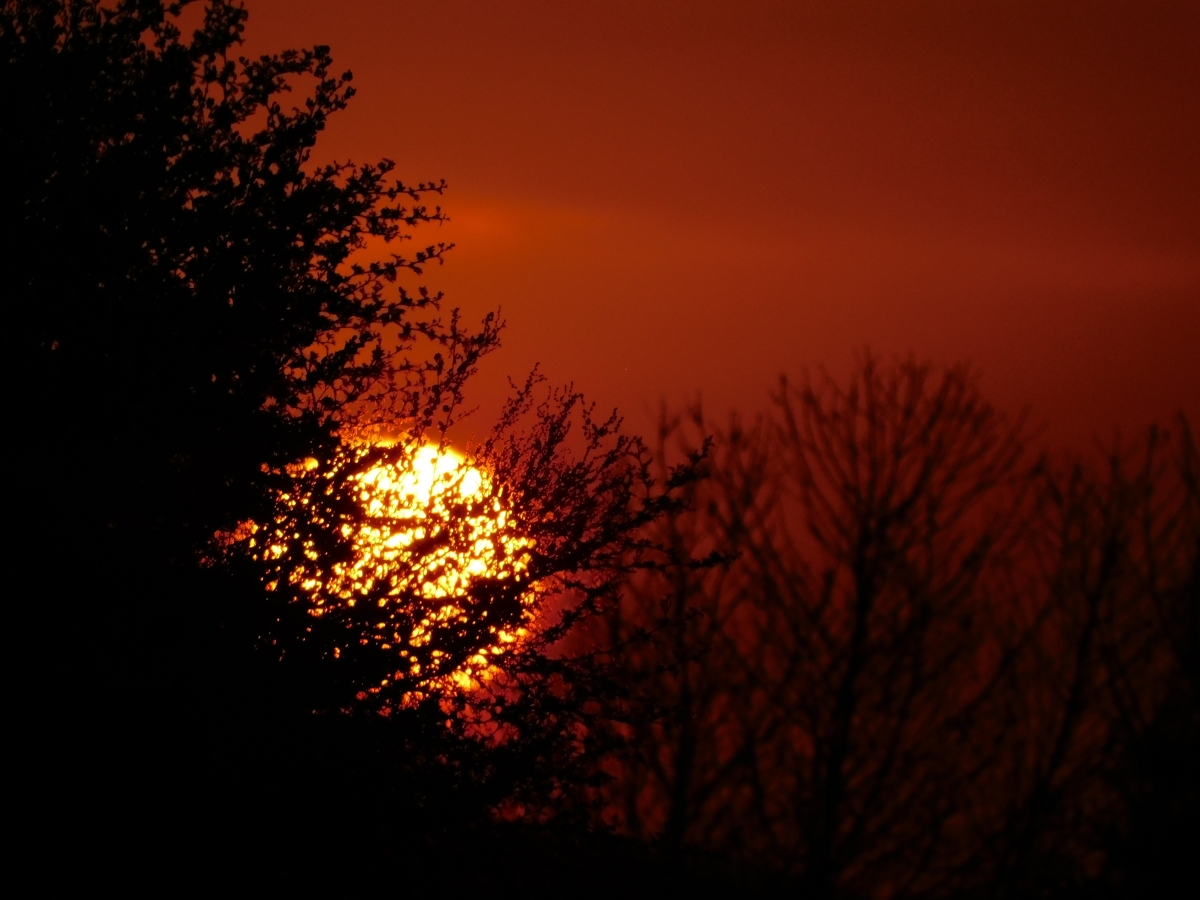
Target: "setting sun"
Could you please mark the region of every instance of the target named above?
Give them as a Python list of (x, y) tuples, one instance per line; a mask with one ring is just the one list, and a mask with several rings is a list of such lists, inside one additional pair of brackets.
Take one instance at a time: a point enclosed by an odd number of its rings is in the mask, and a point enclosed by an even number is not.
[[(520, 588), (533, 542), (520, 534), (512, 510), (490, 476), (449, 448), (426, 443), (416, 448), (399, 445), (385, 449), (386, 458), (355, 471), (370, 449), (348, 449), (323, 472), (315, 459), (288, 467), (295, 488), (279, 495), (280, 512), (262, 557), (269, 565), (268, 588), (290, 585), (315, 619), (336, 616), (347, 626), (355, 643), (395, 653), (398, 667), (373, 692), (393, 681), (423, 688), (469, 687), (488, 675), (493, 659), (521, 640), (531, 613), (532, 594)], [(522, 607), (516, 616), (492, 616), (478, 589), (484, 583), (518, 593)], [(332, 559), (316, 535), (306, 536), (300, 522), (336, 533), (342, 552)], [(353, 504), (334, 521), (322, 510), (321, 498), (330, 496), (340, 484), (343, 497)], [(339, 658), (346, 648), (335, 645), (332, 654)]]

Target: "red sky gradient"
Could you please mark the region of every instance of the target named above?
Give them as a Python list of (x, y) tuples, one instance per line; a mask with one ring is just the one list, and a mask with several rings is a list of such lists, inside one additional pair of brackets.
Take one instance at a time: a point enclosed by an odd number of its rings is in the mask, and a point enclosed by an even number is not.
[(406, 180), (447, 178), (450, 224), (428, 236), (458, 243), (446, 264), (425, 280), (474, 317), (500, 305), (509, 324), (504, 349), (486, 365), (475, 399), (494, 406), (508, 374), (521, 377), (536, 361), (554, 382), (572, 380), (603, 406), (618, 405), (637, 429), (662, 398), (675, 403), (701, 395), (711, 412), (761, 407), (778, 374), (821, 364), (843, 372), (856, 348), (977, 363), (988, 395), (1010, 410), (1029, 402), (1054, 443), (1135, 427), (1183, 408), (1200, 420), (1200, 2), (709, 2), (412, 2), (368, 0), (249, 0), (248, 53), (319, 43), (331, 44), (338, 67), (353, 69), (359, 96), (328, 130), (321, 156), (362, 161), (391, 156)]

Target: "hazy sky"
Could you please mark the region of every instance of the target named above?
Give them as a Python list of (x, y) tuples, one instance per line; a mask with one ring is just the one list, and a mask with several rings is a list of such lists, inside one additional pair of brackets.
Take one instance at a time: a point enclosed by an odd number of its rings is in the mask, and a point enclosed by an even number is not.
[(500, 305), (509, 324), (504, 349), (486, 365), (476, 397), (494, 405), (507, 374), (522, 375), (537, 361), (554, 381), (572, 380), (604, 406), (618, 405), (639, 428), (662, 397), (674, 403), (701, 394), (712, 412), (761, 407), (777, 375), (821, 364), (844, 371), (855, 348), (977, 363), (989, 396), (1012, 410), (1029, 401), (1057, 442), (1139, 425), (1183, 407), (1200, 419), (1200, 2), (1006, 2), (453, 2), (249, 0), (248, 52), (329, 43), (339, 68), (352, 68), (359, 95), (329, 128), (321, 155), (362, 161), (391, 156), (407, 180), (446, 178), (449, 225), (428, 235), (459, 245), (426, 281), (474, 317)]

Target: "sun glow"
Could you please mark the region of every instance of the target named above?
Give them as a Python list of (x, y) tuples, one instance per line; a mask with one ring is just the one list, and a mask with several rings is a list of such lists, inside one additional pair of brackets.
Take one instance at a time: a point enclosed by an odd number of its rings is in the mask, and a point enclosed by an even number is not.
[[(356, 553), (352, 564), (335, 564), (323, 588), (351, 605), (360, 597), (369, 595), (376, 584), (387, 582), (390, 597), (415, 592), (427, 600), (451, 600), (465, 594), (472, 580), (481, 577), (506, 578), (524, 570), (523, 557), (512, 555), (520, 540), (506, 534), (509, 517), (498, 500), (486, 503), (483, 474), (474, 468), (464, 468), (461, 456), (426, 445), (406, 467), (386, 463), (352, 477), (366, 518), (356, 529), (348, 523), (342, 526), (343, 537), (353, 537)], [(471, 536), (469, 552), (448, 545), (426, 544), (446, 522), (456, 516), (465, 518)], [(437, 611), (440, 617), (453, 616), (461, 612), (450, 602)], [(325, 601), (318, 597), (317, 610)]]
[(287, 468), (294, 488), (279, 494), (279, 514), (259, 558), (268, 564), (267, 589), (289, 589), (316, 620), (341, 622), (348, 632), (330, 651), (336, 659), (361, 647), (394, 653), (396, 670), (364, 693), (377, 693), (390, 684), (407, 686), (407, 697), (418, 699), (428, 690), (471, 689), (494, 675), (498, 656), (512, 651), (528, 633), (535, 596), (527, 581), (533, 541), (521, 535), (513, 510), (491, 476), (448, 448), (428, 444), (415, 448), (392, 447), (382, 460), (366, 466), (367, 448), (349, 448), (326, 468), (311, 459)]

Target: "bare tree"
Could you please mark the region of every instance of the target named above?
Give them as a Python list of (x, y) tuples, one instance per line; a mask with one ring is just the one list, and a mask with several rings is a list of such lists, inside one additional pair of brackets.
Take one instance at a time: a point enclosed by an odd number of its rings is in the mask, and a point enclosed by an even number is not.
[[(674, 584), (657, 586), (663, 607), (653, 659), (660, 668), (661, 714), (638, 740), (642, 768), (627, 774), (626, 788), (657, 811), (661, 839), (745, 851), (804, 875), (814, 891), (887, 883), (905, 889), (928, 882), (946, 853), (979, 741), (975, 710), (987, 696), (1002, 654), (985, 650), (996, 565), (1012, 550), (1020, 498), (1021, 423), (1008, 423), (980, 398), (970, 371), (905, 364), (887, 369), (866, 355), (847, 390), (828, 379), (780, 388), (774, 417), (746, 431), (734, 425), (718, 436), (709, 480), (699, 488), (685, 523), (671, 523), (685, 546), (725, 553), (722, 566), (690, 575), (681, 568)], [(647, 623), (653, 595), (644, 587), (629, 599)]]
[(789, 829), (805, 878), (818, 893), (838, 889), (860, 894), (885, 883), (899, 894), (921, 889), (955, 858), (962, 802), (985, 740), (977, 710), (989, 695), (997, 666), (987, 665), (989, 608), (1016, 535), (1021, 496), (1022, 422), (1010, 423), (980, 397), (973, 375), (964, 367), (937, 369), (910, 361), (887, 369), (867, 355), (844, 390), (827, 378), (795, 389), (785, 383), (777, 397), (785, 470), (780, 474), (796, 510), (759, 552), (773, 592), (762, 597), (779, 644), (779, 671), (762, 674), (778, 684), (780, 713), (786, 721), (777, 757), (791, 800), (777, 826)]
[[(609, 820), (626, 831), (666, 845), (735, 854), (792, 873), (812, 895), (899, 897), (1058, 895), (1097, 887), (1160, 883), (1187, 855), (1181, 847), (1195, 796), (1197, 609), (1200, 533), (1196, 448), (1187, 425), (1114, 446), (1101, 458), (1028, 455), (1024, 420), (1008, 420), (982, 398), (969, 368), (881, 362), (865, 354), (845, 388), (825, 376), (779, 387), (773, 414), (745, 428), (736, 419), (715, 433), (706, 479), (691, 485), (688, 506), (661, 522), (661, 545), (672, 548), (663, 569), (633, 582), (608, 618), (610, 641), (632, 685), (624, 711), (625, 751), (609, 760)], [(687, 419), (662, 419), (659, 457), (664, 468), (671, 446), (687, 451), (711, 428), (697, 409)]]
[[(659, 568), (642, 572), (628, 584), (623, 602), (609, 612), (604, 639), (631, 689), (620, 719), (626, 736), (625, 752), (609, 762), (615, 777), (609, 798), (610, 820), (629, 833), (656, 840), (673, 852), (686, 845), (738, 850), (747, 844), (748, 792), (738, 775), (769, 710), (749, 678), (738, 637), (755, 631), (745, 619), (758, 613), (748, 601), (754, 594), (749, 572), (738, 558), (762, 528), (771, 505), (770, 458), (763, 419), (746, 426), (733, 418), (706, 459), (705, 479), (692, 483), (683, 504), (657, 524), (652, 537), (665, 553)], [(686, 417), (661, 417), (657, 455), (660, 477), (667, 477), (672, 451), (688, 457), (705, 448), (709, 427), (698, 404)]]
[[(1007, 804), (998, 814), (1003, 826), (993, 840), (992, 896), (1015, 896), (1077, 889), (1085, 882), (1102, 878), (1118, 884), (1136, 870), (1143, 889), (1163, 874), (1164, 864), (1144, 865), (1175, 840), (1173, 825), (1185, 814), (1163, 794), (1149, 801), (1154, 814), (1139, 810), (1157, 787), (1184, 797), (1193, 766), (1177, 758), (1184, 746), (1196, 747), (1195, 645), (1197, 548), (1200, 532), (1195, 477), (1195, 450), (1186, 421), (1181, 419), (1177, 437), (1153, 427), (1143, 439), (1126, 444), (1116, 441), (1099, 463), (1077, 457), (1045, 465), (1032, 482), (1036, 490), (1024, 561), (1030, 564), (1019, 597), (1027, 617), (1009, 691), (1013, 709), (1010, 745), (990, 790)], [(1127, 847), (1133, 830), (1160, 835), (1157, 853), (1148, 845), (1132, 859)], [(1169, 748), (1161, 747), (1163, 727), (1172, 729)]]

